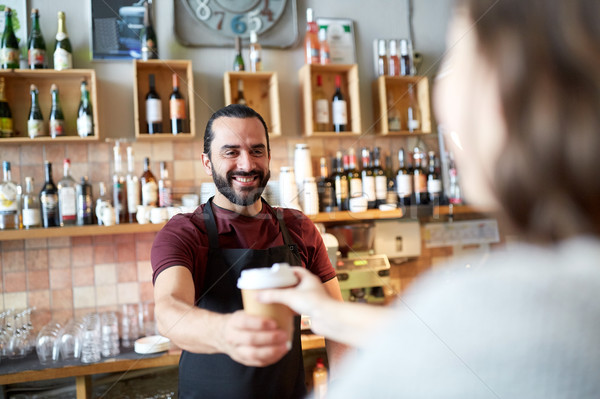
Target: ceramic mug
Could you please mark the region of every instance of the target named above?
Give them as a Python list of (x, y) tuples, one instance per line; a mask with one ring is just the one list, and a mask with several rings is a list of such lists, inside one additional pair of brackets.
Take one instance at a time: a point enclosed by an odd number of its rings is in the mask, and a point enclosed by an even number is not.
[(162, 223), (168, 220), (169, 216), (168, 211), (168, 209), (163, 207), (156, 207), (151, 209), (150, 214), (150, 222), (154, 224), (157, 224)]
[(101, 221), (103, 225), (108, 226), (114, 225), (116, 222), (116, 216), (115, 209), (107, 202), (103, 201), (96, 209), (96, 214), (97, 218)]
[(136, 218), (139, 224), (146, 224), (150, 222), (150, 216), (151, 210), (155, 207), (151, 206), (143, 205), (138, 205), (137, 209)]

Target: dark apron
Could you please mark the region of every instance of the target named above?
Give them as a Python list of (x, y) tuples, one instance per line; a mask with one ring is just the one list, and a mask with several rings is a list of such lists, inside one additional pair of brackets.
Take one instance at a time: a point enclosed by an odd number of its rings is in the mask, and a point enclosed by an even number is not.
[[(182, 351), (179, 367), (179, 398), (203, 398), (234, 399), (303, 398), (306, 394), (304, 372), (300, 336), (300, 317), (296, 316), (294, 322), (293, 348), (275, 364), (265, 367), (248, 367), (234, 361), (226, 354), (199, 354)], [(241, 293), (237, 286), (237, 281), (243, 269), (261, 267), (270, 267), (273, 263), (284, 262), (297, 266), (302, 264), (297, 248), (290, 236), (280, 211), (275, 211), (285, 245), (262, 250), (252, 249), (227, 249), (219, 247), (217, 228), (212, 208), (212, 197), (204, 208), (204, 218), (209, 240), (209, 250), (202, 295), (197, 307), (220, 313), (230, 313), (243, 308)]]

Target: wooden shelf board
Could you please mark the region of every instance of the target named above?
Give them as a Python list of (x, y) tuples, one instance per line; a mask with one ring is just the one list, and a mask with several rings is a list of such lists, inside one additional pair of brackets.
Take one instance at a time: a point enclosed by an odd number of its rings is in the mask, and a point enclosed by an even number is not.
[(54, 138), (48, 136), (46, 137), (35, 137), (37, 138), (22, 137), (0, 138), (0, 144), (33, 144), (42, 143), (71, 142), (94, 141), (99, 141), (99, 136), (78, 137), (80, 136), (62, 136)]
[(383, 211), (375, 209), (371, 209), (363, 212), (340, 211), (327, 213), (321, 213), (309, 216), (310, 219), (315, 223), (340, 222), (359, 220), (388, 219), (401, 218), (403, 215), (402, 210), (398, 209), (387, 211)]
[(87, 225), (85, 226), (60, 227), (13, 230), (6, 230), (0, 231), (0, 241), (4, 241), (41, 238), (86, 236), (107, 235), (155, 232), (157, 232), (163, 227), (165, 223), (155, 224), (150, 223), (146, 224), (129, 223), (110, 226)]
[(141, 133), (136, 139), (136, 141), (143, 142), (153, 142), (160, 141), (158, 142), (167, 141), (184, 141), (193, 139), (195, 137), (190, 133), (180, 133), (175, 135), (171, 133), (157, 133), (155, 134)]

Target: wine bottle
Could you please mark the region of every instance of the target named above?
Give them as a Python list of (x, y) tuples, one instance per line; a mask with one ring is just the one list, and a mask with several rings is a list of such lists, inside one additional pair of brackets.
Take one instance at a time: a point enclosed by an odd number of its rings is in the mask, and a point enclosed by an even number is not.
[(408, 88), (408, 92), (409, 102), (407, 110), (407, 128), (410, 132), (414, 132), (419, 130), (421, 125), (421, 119), (419, 105), (415, 94), (414, 85), (409, 83)]
[(385, 172), (381, 166), (381, 151), (379, 147), (375, 147), (372, 155), (373, 163), (373, 173), (375, 180), (375, 186), (376, 208), (383, 204), (387, 203), (388, 187), (388, 179)]
[(33, 83), (30, 87), (31, 102), (28, 120), (27, 125), (28, 134), (30, 138), (40, 137), (45, 135), (43, 117), (39, 103), (39, 93), (37, 88)]
[(257, 39), (257, 33), (253, 29), (250, 33), (249, 57), (250, 63), (250, 70), (253, 72), (258, 72), (262, 71), (262, 48)]
[(336, 200), (336, 204), (339, 210), (349, 210), (349, 194), (348, 178), (344, 171), (343, 159), (341, 151), (337, 151), (335, 161), (335, 174), (331, 177), (334, 181), (335, 187)]
[(335, 188), (333, 180), (330, 178), (327, 163), (326, 157), (320, 157), (320, 177), (317, 183), (317, 189), (319, 201), (319, 212), (332, 212), (338, 210), (337, 204), (336, 203)]
[(145, 61), (151, 59), (158, 59), (158, 55), (157, 42), (156, 35), (153, 27), (151, 11), (150, 6), (147, 0), (144, 3), (144, 13), (143, 22), (144, 26), (141, 32), (141, 58)]
[(133, 149), (130, 145), (127, 149), (127, 164), (128, 172), (126, 177), (127, 187), (127, 199), (128, 221), (130, 223), (135, 223), (137, 219), (136, 218), (137, 207), (140, 205), (140, 185), (138, 177), (134, 173), (134, 156)]
[(413, 178), (412, 171), (406, 166), (405, 161), (405, 154), (404, 149), (400, 149), (398, 153), (399, 167), (396, 177), (396, 182), (398, 198), (398, 204), (402, 206), (407, 206), (411, 205), (411, 200), (413, 189)]
[(64, 115), (60, 104), (59, 97), (59, 92), (58, 88), (56, 84), (52, 84), (51, 89), (52, 105), (49, 119), (50, 135), (53, 138), (65, 135), (64, 128)]
[(24, 229), (36, 228), (41, 226), (40, 202), (38, 196), (34, 192), (34, 181), (33, 177), (27, 176), (25, 179), (25, 191), (22, 197), (21, 207), (22, 223)]
[(400, 41), (400, 75), (407, 76), (411, 75), (411, 58), (409, 54), (408, 42), (405, 38)]
[(369, 209), (374, 209), (376, 205), (375, 176), (374, 177), (371, 161), (371, 156), (370, 152), (368, 148), (364, 148), (361, 150), (362, 166), (361, 176), (362, 184), (362, 191), (367, 198), (367, 204)]
[(19, 228), (19, 213), (18, 194), (17, 185), (12, 181), (11, 170), (11, 164), (7, 161), (3, 161), (3, 180), (0, 184), (0, 230), (17, 229)]
[(41, 211), (42, 226), (45, 228), (59, 226), (60, 224), (59, 220), (58, 197), (58, 190), (52, 179), (52, 164), (48, 161), (44, 161), (45, 169), (45, 181), (39, 195)]
[(87, 176), (82, 176), (80, 184), (77, 185), (77, 225), (89, 225), (93, 224), (93, 197), (92, 188), (91, 184), (89, 184)]
[(428, 162), (427, 185), (427, 190), (429, 198), (429, 202), (434, 205), (440, 205), (441, 196), (442, 192), (442, 182), (439, 175), (436, 170), (435, 164), (436, 160), (435, 154), (432, 150), (428, 154), (429, 158)]
[(356, 156), (354, 148), (350, 148), (347, 157), (347, 162), (344, 160), (344, 164), (348, 178), (349, 190), (349, 198), (362, 197), (364, 192), (362, 184), (361, 175), (357, 168)]
[(423, 161), (423, 154), (419, 148), (415, 147), (413, 154), (413, 167), (412, 171), (413, 175), (413, 203), (416, 205), (423, 205), (428, 204), (427, 179), (427, 174), (422, 165)]
[(400, 76), (400, 60), (398, 54), (397, 45), (397, 41), (392, 38), (389, 42), (388, 70), (388, 76)]
[(327, 32), (325, 28), (320, 28), (318, 33), (319, 45), (319, 56), (320, 64), (326, 65), (331, 63), (330, 48), (329, 43), (327, 39)]
[(56, 36), (56, 40), (53, 57), (54, 61), (54, 69), (58, 70), (73, 69), (72, 60), (72, 47), (66, 30), (65, 13), (62, 11), (58, 11), (58, 26)]
[(158, 187), (156, 179), (152, 172), (150, 170), (150, 160), (147, 156), (144, 160), (144, 168), (142, 176), (140, 177), (141, 189), (141, 199), (142, 205), (158, 206)]
[(396, 102), (393, 95), (392, 90), (388, 94), (387, 102), (388, 122), (388, 131), (401, 131), (401, 120), (400, 113), (398, 110)]
[(242, 44), (241, 40), (242, 40), (240, 36), (236, 36), (235, 39), (235, 48), (236, 54), (234, 58), (233, 66), (233, 70), (236, 71), (245, 71), (245, 66), (242, 54)]
[(306, 13), (307, 25), (304, 42), (305, 64), (318, 64), (320, 60), (319, 57), (318, 27), (314, 19), (314, 14), (312, 8), (307, 8)]
[(57, 187), (58, 191), (59, 219), (60, 226), (76, 225), (77, 216), (77, 204), (76, 183), (70, 173), (70, 161), (68, 158), (63, 161), (63, 178), (58, 183)]
[(323, 90), (322, 85), (322, 76), (317, 74), (317, 85), (314, 92), (314, 109), (315, 131), (319, 131), (322, 132), (330, 130), (330, 123), (329, 102)]
[(158, 94), (155, 89), (155, 74), (149, 74), (149, 90), (146, 96), (146, 113), (147, 129), (149, 134), (162, 133), (162, 102)]
[(46, 68), (46, 45), (41, 30), (39, 22), (39, 9), (32, 9), (31, 16), (32, 26), (28, 42), (28, 65), (30, 69), (41, 69)]
[(246, 105), (246, 100), (244, 94), (244, 86), (243, 81), (244, 80), (240, 79), (237, 82), (237, 98), (236, 102), (237, 104)]
[(0, 69), (19, 69), (19, 45), (13, 29), (12, 12), (10, 8), (6, 7), (4, 11), (5, 16), (4, 29), (0, 43)]
[(336, 75), (335, 79), (335, 83), (336, 89), (332, 101), (333, 126), (335, 132), (342, 132), (346, 131), (347, 121), (347, 106), (341, 91), (341, 76)]
[(377, 76), (386, 76), (388, 73), (388, 63), (387, 54), (386, 41), (381, 38), (378, 42), (378, 47), (377, 70)]
[(83, 79), (80, 86), (81, 92), (81, 98), (78, 110), (77, 127), (78, 135), (83, 138), (83, 137), (92, 136), (94, 135), (93, 118), (93, 108), (90, 99), (90, 95), (87, 86), (87, 82)]
[(173, 90), (170, 96), (169, 104), (171, 129), (172, 134), (176, 134), (184, 132), (185, 128), (186, 116), (186, 106), (185, 101), (179, 89), (179, 79), (177, 74), (173, 72), (172, 76), (172, 80)]
[[(99, 182), (99, 196), (96, 200), (96, 207), (95, 205), (96, 210), (100, 208), (100, 209), (107, 205), (107, 204), (112, 206), (112, 203), (109, 194), (107, 193), (106, 184), (103, 182)], [(98, 218), (97, 220), (97, 224), (99, 225), (103, 225), (102, 219)]]
[(8, 101), (6, 100), (5, 89), (5, 79), (3, 75), (0, 79), (0, 138), (6, 138), (14, 136), (12, 113)]
[(390, 155), (386, 155), (385, 160), (385, 170), (384, 170), (387, 180), (387, 191), (386, 204), (397, 206), (398, 204), (398, 199), (396, 177), (396, 173), (393, 171), (392, 158)]
[(160, 178), (158, 182), (158, 207), (168, 207), (172, 206), (172, 183), (169, 177), (168, 171), (166, 167), (166, 164), (163, 160), (160, 164)]
[(127, 213), (127, 203), (126, 182), (125, 177), (122, 173), (122, 161), (119, 144), (113, 147), (114, 167), (114, 172), (112, 178), (112, 183), (113, 203), (115, 210), (115, 223), (117, 224), (126, 223), (128, 218)]

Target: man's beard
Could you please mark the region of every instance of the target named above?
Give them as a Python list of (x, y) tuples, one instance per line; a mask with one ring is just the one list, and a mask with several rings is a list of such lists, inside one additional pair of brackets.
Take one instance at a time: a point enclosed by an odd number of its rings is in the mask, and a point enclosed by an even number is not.
[[(236, 205), (247, 206), (254, 204), (261, 196), (270, 178), (270, 171), (268, 171), (266, 175), (261, 171), (257, 170), (250, 172), (228, 172), (224, 178), (213, 170), (213, 180), (218, 191), (231, 202)], [(240, 188), (241, 194), (236, 193), (232, 184), (233, 176), (239, 176), (248, 177), (253, 175), (257, 175), (259, 180), (259, 184), (257, 188)]]

